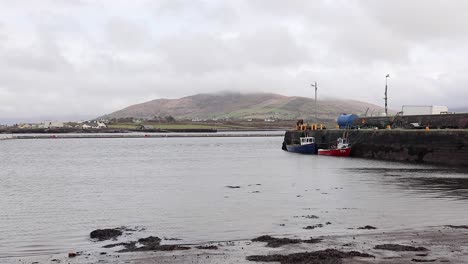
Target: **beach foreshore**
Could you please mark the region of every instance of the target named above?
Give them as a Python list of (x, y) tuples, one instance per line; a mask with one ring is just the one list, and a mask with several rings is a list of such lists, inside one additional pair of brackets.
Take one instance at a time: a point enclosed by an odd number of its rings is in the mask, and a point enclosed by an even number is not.
[[(155, 263), (265, 263), (276, 259), (281, 261), (267, 263), (341, 263), (347, 264), (370, 263), (381, 263), (390, 264), (427, 262), (432, 263), (468, 263), (468, 226), (442, 226), (426, 227), (418, 229), (404, 229), (386, 232), (378, 229), (370, 229), (356, 230), (346, 235), (313, 237), (321, 240), (319, 241), (301, 243), (296, 240), (293, 244), (289, 239), (284, 244), (269, 246), (264, 242), (256, 242), (249, 240), (214, 242), (197, 245), (178, 245), (185, 250), (172, 250), (168, 248), (164, 250), (150, 251), (119, 252), (124, 248), (119, 246), (108, 249), (102, 248), (87, 252), (73, 252), (40, 256), (5, 258), (0, 258), (0, 263), (118, 263), (140, 263), (144, 264)], [(309, 252), (308, 254), (289, 254)], [(311, 239), (308, 237), (300, 237), (304, 239)], [(310, 262), (310, 257), (315, 260)], [(314, 233), (306, 233), (310, 236)]]

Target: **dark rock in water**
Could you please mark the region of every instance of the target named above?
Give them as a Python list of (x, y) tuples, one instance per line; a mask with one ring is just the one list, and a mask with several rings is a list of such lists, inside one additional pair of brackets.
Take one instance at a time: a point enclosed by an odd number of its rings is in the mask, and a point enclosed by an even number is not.
[(230, 186), (225, 186), (228, 188), (235, 189), (242, 188), (239, 186), (232, 186), (228, 185)]
[(468, 229), (468, 225), (447, 225), (445, 226), (451, 228), (456, 229)]
[(77, 256), (78, 256), (78, 254), (74, 252), (70, 252), (69, 254), (68, 252), (68, 256), (69, 258), (73, 258)]
[(326, 225), (331, 225), (333, 223), (329, 222), (326, 222)]
[(416, 247), (404, 245), (394, 244), (385, 244), (381, 245), (377, 245), (373, 248), (376, 249), (386, 250), (397, 251), (428, 251), (428, 249), (423, 247)]
[(207, 245), (205, 246), (198, 246), (195, 248), (200, 249), (204, 249), (217, 250), (218, 248), (217, 246), (213, 245)]
[(169, 238), (165, 237), (162, 239), (169, 241), (179, 241), (183, 239), (175, 238)]
[(319, 217), (315, 215), (306, 215), (304, 216), (303, 217), (303, 218), (310, 219), (318, 219)]
[(90, 237), (93, 239), (98, 239), (96, 240), (102, 241), (112, 239), (122, 235), (122, 231), (116, 228), (114, 229), (99, 229), (95, 230), (90, 233)]
[(359, 227), (356, 229), (363, 230), (373, 230), (378, 228), (368, 225), (367, 225), (363, 227)]
[(143, 238), (139, 239), (138, 242), (144, 245), (159, 245), (161, 241), (162, 240), (158, 237), (150, 236), (151, 237)]
[(320, 217), (313, 215), (303, 215), (301, 216), (293, 216), (294, 218), (298, 218), (300, 217), (308, 219), (317, 219)]
[(295, 239), (283, 238), (275, 238), (268, 235), (265, 235), (251, 240), (254, 242), (267, 242), (267, 247), (274, 247), (272, 248), (280, 247), (287, 244), (310, 243), (317, 243), (321, 242), (321, 239), (314, 239), (312, 238), (308, 240)]
[(307, 226), (302, 229), (307, 229), (308, 230), (318, 228), (322, 228), (323, 226), (323, 224), (316, 224), (318, 225), (308, 226)]
[(248, 256), (246, 259), (250, 261), (267, 262), (279, 262), (282, 264), (337, 264), (342, 263), (341, 259), (348, 258), (356, 257), (373, 258), (374, 256), (366, 253), (362, 253), (355, 251), (345, 252), (334, 249), (328, 249), (324, 250), (311, 252), (297, 253), (286, 255), (258, 255)]
[(410, 261), (415, 262), (434, 262), (438, 260), (436, 259), (416, 259), (414, 258)]

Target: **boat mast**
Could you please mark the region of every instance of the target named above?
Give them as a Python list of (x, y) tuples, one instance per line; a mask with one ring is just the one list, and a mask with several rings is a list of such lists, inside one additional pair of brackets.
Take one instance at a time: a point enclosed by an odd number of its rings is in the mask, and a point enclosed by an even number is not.
[(388, 83), (387, 81), (389, 77), (389, 74), (387, 74), (386, 77), (385, 93), (385, 116), (388, 116), (387, 100), (388, 99), (387, 95)]

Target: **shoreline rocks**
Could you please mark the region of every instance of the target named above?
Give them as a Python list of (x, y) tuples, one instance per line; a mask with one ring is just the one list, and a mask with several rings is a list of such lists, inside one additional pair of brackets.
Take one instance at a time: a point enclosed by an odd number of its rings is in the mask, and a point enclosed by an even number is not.
[(99, 241), (103, 241), (107, 240), (114, 239), (122, 235), (124, 233), (118, 228), (115, 228), (111, 229), (99, 229), (95, 230), (90, 233), (90, 238), (92, 239), (96, 239)]

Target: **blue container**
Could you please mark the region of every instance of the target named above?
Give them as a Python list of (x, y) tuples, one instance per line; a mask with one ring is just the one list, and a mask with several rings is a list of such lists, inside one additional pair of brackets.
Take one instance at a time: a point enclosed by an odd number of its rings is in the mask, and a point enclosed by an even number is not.
[(358, 116), (354, 114), (342, 114), (338, 117), (337, 122), (338, 126), (341, 128), (353, 127), (355, 126), (354, 123), (357, 118), (358, 120)]

